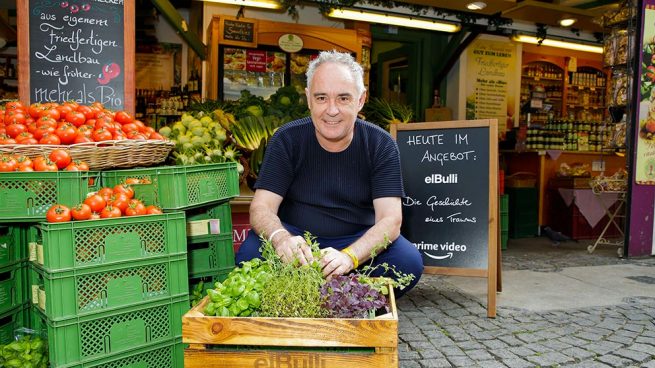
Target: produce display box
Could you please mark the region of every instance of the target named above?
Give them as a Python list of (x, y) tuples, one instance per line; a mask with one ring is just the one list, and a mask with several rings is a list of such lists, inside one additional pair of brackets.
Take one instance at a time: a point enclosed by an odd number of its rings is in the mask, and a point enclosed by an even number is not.
[(0, 173), (0, 222), (32, 222), (45, 220), (48, 209), (55, 203), (77, 204), (83, 201), (88, 193), (97, 190), (100, 180), (100, 174), (95, 172), (57, 171), (59, 172), (4, 172)]
[(29, 326), (28, 306), (26, 303), (3, 313), (0, 313), (0, 345), (7, 344), (14, 340), (14, 332), (17, 328)]
[(42, 223), (29, 229), (27, 236), (30, 249), (30, 260), (43, 267), (46, 272), (55, 272), (80, 269), (168, 255), (186, 254), (185, 212), (173, 212), (163, 214), (56, 223)]
[(214, 240), (205, 242), (190, 242), (187, 244), (188, 252), (188, 266), (189, 274), (194, 275), (208, 273), (227, 268), (233, 269), (235, 265), (235, 256), (233, 246), (232, 233), (216, 236)]
[(206, 316), (201, 313), (208, 301), (208, 297), (204, 298), (201, 303), (183, 316), (182, 321), (183, 342), (191, 345), (185, 350), (184, 357), (185, 368), (204, 368), (210, 366), (215, 368), (278, 367), (312, 367), (331, 368), (354, 367), (398, 367), (398, 316), (392, 290), (390, 297), (391, 312), (373, 319), (305, 318), (235, 317), (224, 317)]
[(133, 353), (142, 349), (146, 349), (160, 343), (166, 343), (181, 337), (181, 323), (182, 315), (189, 309), (188, 295), (171, 298), (170, 302), (155, 301), (114, 311), (102, 312), (93, 315), (81, 316), (62, 321), (51, 321), (36, 308), (32, 308), (31, 325), (33, 329), (45, 331), (48, 338), (50, 363), (52, 367), (79, 367), (94, 366), (100, 361), (106, 361), (123, 358), (128, 353)]
[(101, 358), (89, 363), (76, 364), (67, 366), (67, 368), (184, 368), (183, 361), (183, 356), (184, 346), (181, 342), (180, 337), (169, 342), (151, 345), (146, 349), (139, 349), (107, 358)]
[(107, 171), (102, 171), (102, 181), (104, 186), (114, 186), (124, 182), (129, 178), (148, 180), (148, 184), (131, 184), (135, 192), (135, 197), (140, 199), (149, 204), (155, 204), (166, 210), (175, 210), (188, 209), (229, 199), (239, 195), (239, 183), (236, 162), (186, 166), (166, 166), (150, 168)]
[(116, 265), (104, 265), (88, 269), (49, 273), (36, 265), (31, 266), (29, 272), (29, 284), (31, 288), (31, 299), (33, 304), (52, 321), (59, 321), (79, 316), (89, 315), (158, 300), (165, 301), (178, 295), (188, 295), (187, 262), (186, 256), (182, 254), (127, 262)]
[(192, 209), (185, 211), (187, 224), (187, 236), (190, 242), (206, 242), (214, 240), (217, 235), (232, 234), (232, 220), (231, 207), (229, 201), (218, 205), (208, 206)]
[(26, 243), (25, 236), (26, 238), (26, 231), (24, 227), (16, 226), (6, 226), (0, 225), (0, 268), (14, 264), (27, 258)]
[(0, 314), (2, 314), (12, 310), (24, 304), (26, 300), (24, 273), (25, 266), (23, 262), (19, 262), (11, 265), (0, 268)]

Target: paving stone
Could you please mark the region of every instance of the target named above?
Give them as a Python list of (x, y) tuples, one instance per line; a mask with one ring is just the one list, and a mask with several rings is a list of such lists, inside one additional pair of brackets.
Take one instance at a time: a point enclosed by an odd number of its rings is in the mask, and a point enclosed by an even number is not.
[(447, 359), (451, 364), (454, 367), (459, 367), (468, 368), (473, 366), (476, 365), (476, 362), (466, 356), (451, 356), (453, 357), (448, 357)]
[(618, 349), (612, 353), (618, 356), (624, 357), (636, 362), (643, 362), (650, 358), (652, 358), (655, 354), (655, 349), (651, 354), (640, 351), (633, 350), (628, 348), (629, 349)]
[(413, 360), (400, 360), (399, 363), (399, 368), (421, 368), (421, 366), (417, 361)]
[(614, 351), (622, 347), (621, 344), (609, 341), (600, 341), (585, 345), (583, 348), (594, 352), (600, 355), (604, 355)]
[(632, 363), (630, 360), (625, 358), (610, 354), (601, 356), (595, 358), (599, 361), (607, 364), (613, 367), (622, 367)]
[(435, 349), (435, 347), (431, 342), (427, 341), (408, 341), (408, 344), (411, 350), (418, 351), (431, 350)]
[(653, 354), (654, 349), (653, 346), (652, 346), (645, 344), (641, 344), (638, 343), (634, 344), (629, 347), (630, 349), (642, 352), (649, 354)]
[(405, 359), (414, 360), (419, 360), (421, 357), (422, 356), (418, 353), (420, 352), (413, 351), (409, 351), (407, 352), (399, 352), (399, 361), (400, 359), (407, 360)]
[(460, 347), (456, 346), (448, 346), (446, 347), (439, 347), (439, 350), (448, 358), (455, 356), (465, 356), (466, 354)]
[(594, 353), (588, 350), (583, 349), (578, 347), (572, 347), (572, 348), (561, 350), (562, 354), (566, 355), (578, 360), (583, 360), (595, 357), (597, 354)]
[(641, 364), (641, 367), (644, 368), (655, 368), (655, 360), (651, 360), (651, 361)]
[(507, 366), (501, 362), (500, 362), (493, 360), (487, 360), (483, 361), (478, 361), (477, 364), (478, 366), (486, 368), (507, 368)]
[(524, 343), (523, 342), (512, 335), (505, 335), (503, 336), (499, 336), (498, 339), (504, 342), (508, 345), (511, 346), (516, 346), (521, 345)]
[(496, 357), (502, 360), (507, 359), (515, 359), (520, 358), (507, 349), (490, 349), (489, 352)]
[(540, 342), (540, 344), (549, 348), (556, 351), (559, 351), (573, 347), (569, 344), (567, 344), (557, 340), (548, 340)]
[(430, 359), (428, 360), (419, 360), (418, 363), (419, 363), (421, 367), (428, 368), (448, 368), (453, 366), (445, 359)]
[(570, 365), (566, 365), (567, 368), (616, 368), (609, 365), (596, 361), (585, 361), (576, 364)]
[(531, 363), (525, 360), (517, 358), (513, 359), (503, 359), (502, 362), (509, 368), (525, 368), (531, 367), (535, 366)]
[(528, 356), (533, 355), (535, 352), (525, 347), (514, 347), (509, 349), (509, 351), (522, 358), (524, 358)]
[(655, 346), (655, 337), (649, 337), (639, 336), (641, 337), (637, 337), (635, 341), (638, 343), (651, 345), (654, 346)]
[(481, 342), (487, 349), (492, 351), (495, 350), (503, 350), (507, 348), (508, 344), (500, 340), (490, 340), (486, 341)]
[(466, 353), (471, 359), (477, 361), (488, 360), (492, 360), (494, 359), (492, 355), (486, 350), (482, 349), (477, 349), (475, 350), (467, 350)]
[(606, 340), (622, 344), (625, 345), (630, 344), (636, 339), (628, 337), (619, 335), (612, 335), (606, 338), (608, 339)]
[(564, 336), (556, 340), (572, 346), (580, 346), (585, 345), (589, 343), (587, 340), (585, 340), (572, 336)]

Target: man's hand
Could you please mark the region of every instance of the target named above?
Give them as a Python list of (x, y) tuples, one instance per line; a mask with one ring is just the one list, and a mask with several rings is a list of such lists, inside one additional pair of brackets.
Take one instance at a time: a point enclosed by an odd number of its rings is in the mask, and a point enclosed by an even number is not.
[(302, 236), (289, 236), (286, 238), (278, 240), (280, 242), (273, 245), (278, 256), (286, 263), (293, 262), (293, 260), (297, 258), (301, 265), (306, 265), (314, 260), (311, 249)]
[(324, 276), (329, 279), (334, 276), (342, 275), (347, 273), (353, 269), (354, 265), (352, 259), (347, 254), (330, 247), (328, 248), (321, 249), (321, 258), (320, 263)]

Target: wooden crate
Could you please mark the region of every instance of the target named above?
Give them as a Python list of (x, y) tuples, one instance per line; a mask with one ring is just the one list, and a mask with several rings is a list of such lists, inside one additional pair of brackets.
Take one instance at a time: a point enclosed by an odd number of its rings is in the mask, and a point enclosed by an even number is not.
[(281, 368), (286, 367), (323, 368), (372, 367), (398, 367), (398, 317), (392, 288), (389, 301), (391, 312), (373, 319), (303, 318), (241, 317), (216, 317), (203, 315), (201, 311), (208, 302), (208, 297), (204, 298), (200, 304), (192, 309), (183, 316), (182, 327), (183, 342), (191, 345), (184, 352), (184, 368), (203, 368), (207, 367), (220, 368)]

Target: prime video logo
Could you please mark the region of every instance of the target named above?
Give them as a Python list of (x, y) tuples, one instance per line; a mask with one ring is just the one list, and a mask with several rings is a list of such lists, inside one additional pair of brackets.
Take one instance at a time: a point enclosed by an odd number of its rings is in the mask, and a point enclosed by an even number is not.
[(446, 175), (438, 174), (431, 174), (433, 175), (426, 176), (425, 179), (425, 183), (428, 184), (454, 184), (458, 183), (458, 174), (450, 174)]

